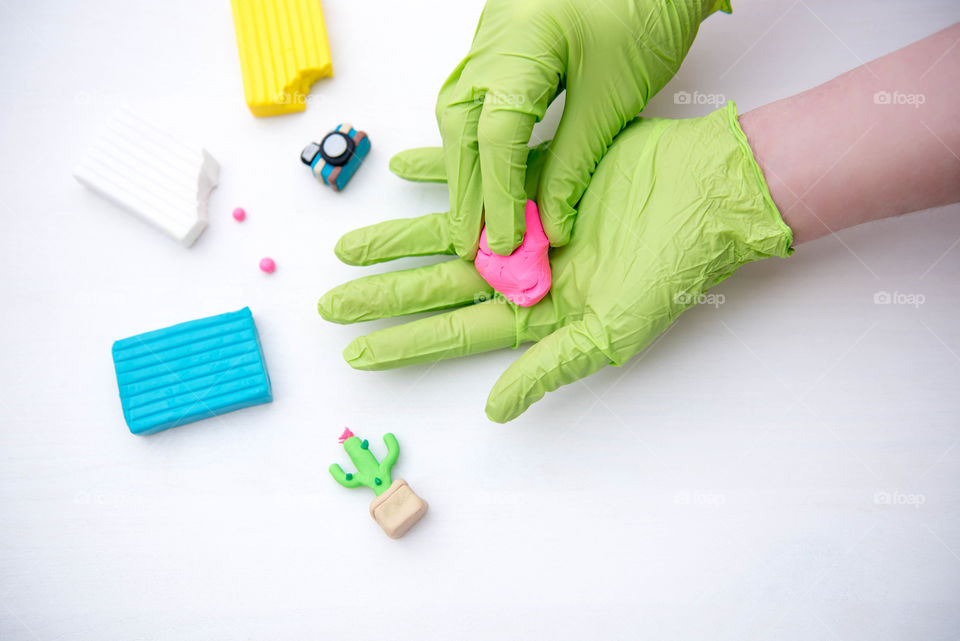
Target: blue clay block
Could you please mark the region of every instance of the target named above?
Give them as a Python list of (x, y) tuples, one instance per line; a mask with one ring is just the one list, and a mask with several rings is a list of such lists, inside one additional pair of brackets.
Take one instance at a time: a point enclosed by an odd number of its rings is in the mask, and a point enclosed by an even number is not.
[(238, 311), (187, 322), (116, 341), (112, 350), (124, 416), (132, 434), (144, 435), (251, 406), (272, 401), (272, 390), (255, 324), (249, 307)]

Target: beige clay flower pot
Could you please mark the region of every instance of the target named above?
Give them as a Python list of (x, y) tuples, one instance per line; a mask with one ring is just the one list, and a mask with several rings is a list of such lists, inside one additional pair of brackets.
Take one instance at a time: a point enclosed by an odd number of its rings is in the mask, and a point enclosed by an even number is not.
[(371, 515), (389, 537), (396, 539), (402, 537), (426, 512), (428, 507), (427, 503), (413, 492), (412, 488), (402, 479), (395, 479), (387, 491), (374, 499), (370, 506)]

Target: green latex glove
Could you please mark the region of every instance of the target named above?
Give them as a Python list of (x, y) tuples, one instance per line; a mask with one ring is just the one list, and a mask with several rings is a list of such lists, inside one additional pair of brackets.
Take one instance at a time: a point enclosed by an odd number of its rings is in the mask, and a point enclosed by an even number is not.
[(729, 0), (487, 0), (470, 51), (445, 82), (439, 94), (436, 111), (445, 153), (445, 176), (450, 185), (451, 239), (456, 252), (463, 258), (474, 258), (484, 223), (492, 251), (509, 255), (521, 242), (524, 234), (525, 166), (532, 128), (560, 92), (567, 90), (565, 107), (537, 195), (544, 230), (554, 247), (568, 243), (576, 209), (595, 168), (616, 135), (676, 73), (694, 39), (701, 21), (716, 10), (730, 11)]
[[(644, 348), (707, 290), (747, 262), (771, 256), (788, 256), (793, 235), (779, 215), (731, 104), (705, 117), (685, 120), (635, 119), (615, 140), (584, 193), (570, 244), (550, 252), (553, 284), (547, 298), (527, 309), (496, 298), (470, 262), (459, 258), (429, 266), (365, 277), (334, 288), (319, 300), (319, 313), (328, 320), (345, 323), (453, 307), (460, 308), (356, 338), (343, 352), (348, 364), (358, 369), (386, 369), (536, 342), (499, 378), (488, 399), (486, 414), (496, 422), (510, 421), (548, 392), (588, 375), (609, 364), (621, 365)], [(348, 233), (337, 242), (336, 253), (347, 264), (366, 265), (403, 256), (454, 253), (453, 226), (450, 214), (434, 214), (419, 218), (385, 222)], [(530, 152), (528, 190), (542, 171), (546, 149), (542, 146)], [(432, 164), (419, 151), (413, 173), (422, 178), (431, 166), (439, 179), (442, 163), (438, 149)], [(405, 168), (402, 155), (394, 165), (402, 176)]]

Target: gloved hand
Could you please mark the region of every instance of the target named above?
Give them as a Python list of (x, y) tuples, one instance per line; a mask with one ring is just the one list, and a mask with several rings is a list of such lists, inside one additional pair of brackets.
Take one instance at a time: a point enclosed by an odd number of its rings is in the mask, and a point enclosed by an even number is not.
[(446, 81), (439, 94), (436, 111), (445, 153), (446, 177), (450, 185), (451, 241), (462, 258), (474, 258), (484, 221), (492, 251), (508, 256), (521, 242), (524, 234), (525, 166), (531, 132), (555, 97), (566, 88), (565, 107), (537, 195), (530, 196), (539, 203), (544, 230), (554, 247), (568, 243), (575, 209), (595, 168), (615, 136), (676, 73), (695, 36), (701, 21), (716, 10), (730, 11), (730, 0), (487, 0), (470, 51)]
[[(598, 167), (581, 202), (570, 244), (551, 251), (553, 289), (540, 303), (526, 309), (497, 298), (469, 261), (460, 258), (428, 266), (365, 277), (334, 288), (321, 298), (317, 307), (324, 319), (346, 323), (454, 307), (458, 309), (356, 338), (344, 351), (345, 360), (356, 369), (386, 369), (536, 342), (498, 380), (487, 401), (486, 414), (496, 422), (510, 421), (549, 391), (588, 375), (609, 364), (621, 365), (644, 348), (709, 288), (732, 274), (741, 264), (770, 256), (788, 256), (793, 235), (778, 213), (731, 104), (703, 118), (679, 120), (638, 118), (620, 133)], [(336, 254), (347, 264), (365, 265), (405, 256), (454, 253), (454, 224), (450, 214), (433, 214), (419, 218), (390, 221), (349, 232), (336, 245)], [(431, 162), (425, 152), (417, 152), (411, 167), (401, 155), (393, 165), (402, 177), (442, 177), (441, 150), (435, 150)], [(546, 146), (530, 150), (527, 189), (534, 192), (546, 158)]]

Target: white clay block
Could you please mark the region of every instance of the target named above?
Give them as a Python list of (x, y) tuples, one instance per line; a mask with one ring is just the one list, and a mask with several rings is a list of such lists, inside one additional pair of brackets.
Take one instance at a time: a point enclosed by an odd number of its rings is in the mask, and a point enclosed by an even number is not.
[(103, 137), (74, 171), (75, 178), (87, 187), (155, 226), (189, 248), (207, 226), (207, 204), (210, 192), (218, 182), (219, 165), (207, 151), (199, 147), (184, 144), (125, 109), (117, 114)]

